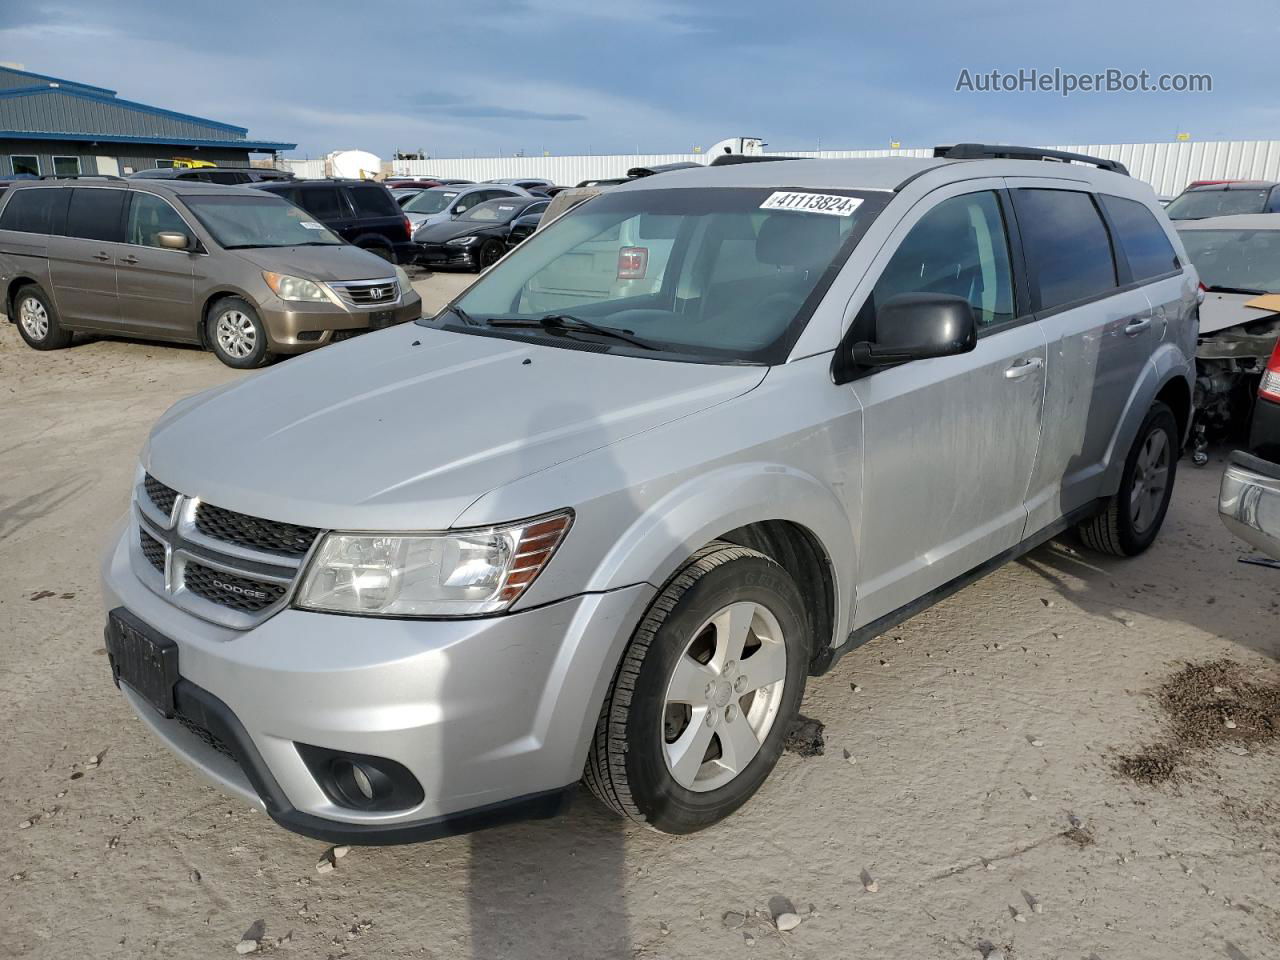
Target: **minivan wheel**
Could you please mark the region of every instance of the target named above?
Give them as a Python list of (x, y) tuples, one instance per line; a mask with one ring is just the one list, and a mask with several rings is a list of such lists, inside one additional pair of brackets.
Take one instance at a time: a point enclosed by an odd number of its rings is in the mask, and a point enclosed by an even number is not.
[(237, 369), (251, 369), (263, 365), (270, 359), (266, 331), (254, 307), (245, 300), (238, 297), (226, 297), (216, 302), (210, 310), (207, 322), (206, 339), (213, 352), (224, 364)]
[(778, 762), (787, 728), (798, 713), (807, 674), (809, 640), (800, 592), (784, 569), (760, 552), (718, 541), (700, 549), (660, 592), (633, 635), (607, 696), (588, 757), (584, 780), (596, 797), (618, 813), (667, 833), (682, 834), (701, 830), (727, 817), (754, 794)]
[(72, 342), (72, 332), (62, 329), (51, 300), (42, 288), (33, 283), (21, 288), (13, 299), (13, 309), (20, 335), (29, 346), (38, 350), (51, 350), (65, 348)]
[(1118, 556), (1134, 556), (1143, 552), (1155, 541), (1166, 515), (1174, 486), (1178, 454), (1177, 422), (1170, 408), (1162, 402), (1155, 402), (1139, 430), (1125, 463), (1119, 489), (1099, 514), (1079, 525), (1078, 530), (1084, 545), (1100, 552)]

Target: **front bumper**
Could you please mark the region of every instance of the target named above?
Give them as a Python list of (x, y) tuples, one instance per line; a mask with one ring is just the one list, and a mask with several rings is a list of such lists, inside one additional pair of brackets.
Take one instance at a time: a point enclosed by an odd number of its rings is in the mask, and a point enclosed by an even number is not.
[(329, 303), (303, 303), (282, 301), (274, 296), (259, 306), (259, 314), (266, 329), (272, 353), (293, 354), (308, 351), (351, 336), (419, 319), (422, 314), (421, 298), (416, 291), (411, 290), (392, 305), (375, 310), (346, 309)]
[[(519, 613), (474, 620), (398, 620), (327, 615), (287, 608), (251, 630), (238, 631), (212, 624), (181, 610), (143, 585), (131, 569), (128, 544), (137, 529), (129, 522), (104, 560), (104, 594), (109, 609), (122, 607), (148, 628), (178, 644), (179, 712), (195, 723), (165, 718), (126, 686), (121, 688), (141, 719), (175, 752), (220, 787), (266, 811), (283, 827), (330, 842), (391, 843), (427, 839), (518, 818), (554, 815), (580, 776), (600, 706), (619, 656), (654, 591), (646, 585), (575, 597)], [(333, 802), (303, 758), (299, 744), (384, 758), (405, 766), (422, 787), (423, 799), (410, 809), (362, 811)]]
[(446, 244), (415, 242), (413, 258), (415, 263), (422, 266), (439, 267), (453, 267), (474, 269), (479, 265), (475, 255), (480, 244), (475, 244), (465, 247), (450, 246)]
[(1219, 514), (1225, 526), (1236, 536), (1275, 559), (1280, 560), (1280, 465), (1237, 450), (1231, 456), (1221, 482), (1219, 501)]

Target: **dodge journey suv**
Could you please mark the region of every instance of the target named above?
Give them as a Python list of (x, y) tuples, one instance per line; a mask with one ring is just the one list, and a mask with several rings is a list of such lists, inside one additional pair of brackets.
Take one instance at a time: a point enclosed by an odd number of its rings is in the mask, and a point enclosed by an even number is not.
[(104, 559), (107, 649), (117, 686), (149, 728), (195, 768), (292, 830), (334, 842), (385, 843), (423, 839), (561, 810), (579, 780), (616, 813), (676, 834), (708, 827), (748, 801), (773, 769), (810, 675), (939, 598), (1071, 527), (1098, 551), (1132, 557), (1151, 545), (1164, 519), (1190, 414), (1198, 280), (1150, 188), (1102, 162), (1047, 162), (1036, 152), (968, 145), (929, 159), (798, 161), (683, 170), (628, 183), (588, 201), (520, 245), (436, 316), (310, 355), (261, 377), (180, 400), (156, 425), (139, 459), (132, 505)]
[(0, 209), (0, 287), (7, 316), (31, 348), (46, 350), (68, 346), (75, 330), (201, 344), (232, 368), (251, 368), (267, 363), (274, 355), (300, 353), (352, 335), (421, 317), (420, 299), (402, 270), (345, 242), (297, 206), (258, 190), (187, 181), (143, 179), (39, 182), (10, 188)]

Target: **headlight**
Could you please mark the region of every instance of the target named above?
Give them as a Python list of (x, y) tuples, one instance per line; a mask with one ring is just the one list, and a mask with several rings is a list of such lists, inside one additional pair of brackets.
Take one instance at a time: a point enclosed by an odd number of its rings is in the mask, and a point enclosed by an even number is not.
[(324, 302), (329, 300), (322, 288), (317, 283), (306, 279), (264, 271), (262, 275), (265, 281), (275, 294), (282, 300), (291, 301)]
[(567, 511), (507, 525), (435, 534), (328, 534), (308, 566), (297, 604), (306, 609), (372, 616), (423, 617), (462, 617), (502, 612), (521, 596), (548, 563), (572, 523), (572, 512)]
[(447, 241), (445, 245), (452, 246), (469, 246), (478, 242), (479, 238), (475, 236), (464, 236)]
[(412, 287), (410, 279), (406, 271), (401, 267), (397, 265), (395, 268), (395, 274), (397, 279), (400, 295), (405, 296), (412, 292)]

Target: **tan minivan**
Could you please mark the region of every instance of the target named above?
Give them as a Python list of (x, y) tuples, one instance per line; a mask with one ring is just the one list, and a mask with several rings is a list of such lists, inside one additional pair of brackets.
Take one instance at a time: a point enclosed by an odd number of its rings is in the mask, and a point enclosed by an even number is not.
[(0, 208), (0, 284), (6, 313), (30, 347), (43, 350), (68, 346), (76, 330), (201, 344), (232, 368), (256, 368), (278, 355), (299, 353), (361, 333), (421, 317), (421, 301), (402, 269), (349, 244), (295, 205), (263, 191), (194, 182), (85, 179), (13, 185)]

